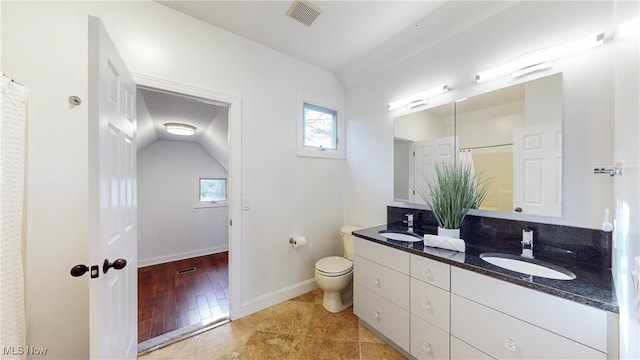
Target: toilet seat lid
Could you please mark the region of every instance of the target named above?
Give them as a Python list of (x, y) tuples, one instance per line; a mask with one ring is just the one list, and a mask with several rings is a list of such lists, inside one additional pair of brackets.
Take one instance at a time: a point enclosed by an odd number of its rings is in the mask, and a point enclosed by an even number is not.
[(342, 257), (336, 256), (332, 256), (321, 259), (316, 262), (316, 270), (324, 273), (336, 275), (340, 275), (348, 272), (352, 269), (353, 265), (352, 261)]

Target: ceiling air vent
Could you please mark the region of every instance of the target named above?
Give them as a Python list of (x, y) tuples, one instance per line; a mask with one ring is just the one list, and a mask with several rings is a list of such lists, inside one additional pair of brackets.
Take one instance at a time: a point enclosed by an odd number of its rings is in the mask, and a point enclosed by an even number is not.
[(286, 15), (310, 27), (320, 13), (320, 10), (308, 1), (295, 1), (291, 6), (287, 12)]

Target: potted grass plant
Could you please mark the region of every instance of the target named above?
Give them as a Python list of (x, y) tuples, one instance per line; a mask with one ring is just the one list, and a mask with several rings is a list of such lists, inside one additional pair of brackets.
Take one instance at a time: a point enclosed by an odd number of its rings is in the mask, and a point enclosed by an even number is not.
[(422, 198), (431, 209), (438, 223), (438, 235), (456, 238), (460, 238), (460, 225), (470, 209), (477, 209), (486, 197), (488, 182), (477, 179), (471, 164), (442, 163), (435, 166), (435, 175), (430, 182), (423, 174), (427, 187), (416, 189)]

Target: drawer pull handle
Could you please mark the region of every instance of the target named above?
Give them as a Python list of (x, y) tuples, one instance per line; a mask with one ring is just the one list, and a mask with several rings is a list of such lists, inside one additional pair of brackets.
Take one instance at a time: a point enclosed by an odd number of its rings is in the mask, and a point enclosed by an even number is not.
[(376, 278), (373, 279), (373, 282), (376, 287), (380, 287), (380, 279), (376, 277)]
[(424, 300), (422, 304), (424, 308), (428, 311), (431, 311), (432, 310), (432, 306), (430, 302), (431, 301), (425, 300)]
[(512, 339), (505, 339), (504, 343), (504, 347), (509, 350), (513, 352), (517, 351), (517, 347), (515, 341)]
[(375, 311), (374, 310), (373, 315), (376, 320), (380, 320), (380, 315), (379, 311)]
[(431, 270), (427, 268), (423, 268), (422, 272), (424, 276), (428, 278), (428, 279), (432, 279), (433, 277)]
[(423, 350), (427, 352), (431, 352), (431, 347), (430, 343), (426, 342), (422, 345)]

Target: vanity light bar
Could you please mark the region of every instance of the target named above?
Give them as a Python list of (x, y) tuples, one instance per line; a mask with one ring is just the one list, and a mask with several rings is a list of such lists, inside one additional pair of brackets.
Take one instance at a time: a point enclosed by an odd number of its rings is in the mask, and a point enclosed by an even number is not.
[(424, 99), (418, 100), (410, 103), (406, 105), (408, 108), (412, 108), (427, 104), (427, 100), (426, 98)]
[(439, 86), (431, 89), (419, 91), (412, 95), (402, 99), (390, 102), (388, 105), (388, 109), (389, 111), (404, 107), (410, 107), (410, 108), (426, 104), (429, 99), (445, 93), (450, 90), (447, 84), (443, 84)]
[(526, 74), (545, 69), (549, 68), (552, 66), (552, 62), (548, 61), (550, 62), (546, 62), (530, 66), (519, 70), (514, 72), (511, 74), (513, 78), (515, 78), (526, 75)]
[(550, 68), (552, 60), (564, 57), (591, 49), (604, 43), (604, 32), (600, 31), (564, 44), (532, 52), (495, 68), (476, 73), (476, 82), (479, 83), (496, 79), (510, 74), (514, 77), (521, 76), (525, 74), (543, 69)]
[(615, 38), (624, 38), (640, 33), (640, 18), (637, 18), (623, 23), (618, 26), (615, 31)]

